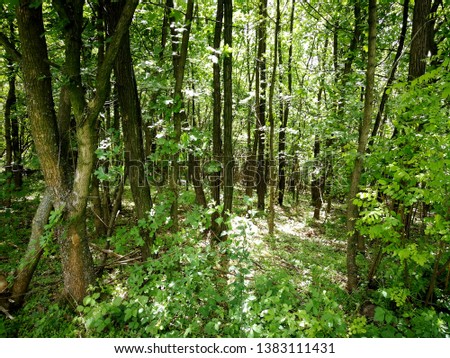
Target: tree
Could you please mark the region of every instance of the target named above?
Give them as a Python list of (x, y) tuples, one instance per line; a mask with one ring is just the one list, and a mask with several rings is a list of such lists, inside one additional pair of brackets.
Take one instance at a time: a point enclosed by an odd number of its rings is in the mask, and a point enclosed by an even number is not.
[(233, 50), (232, 43), (233, 34), (232, 30), (233, 22), (233, 15), (232, 0), (223, 0), (224, 10), (224, 48), (223, 73), (224, 101), (223, 120), (224, 126), (223, 157), (224, 179), (224, 206), (223, 210), (225, 219), (232, 210), (233, 192), (234, 181), (233, 183), (233, 152), (232, 137), (233, 111), (232, 72)]
[(359, 132), (358, 147), (351, 177), (350, 187), (347, 204), (347, 221), (346, 228), (348, 237), (347, 242), (347, 290), (351, 292), (355, 290), (358, 286), (358, 269), (356, 264), (357, 242), (357, 237), (355, 233), (355, 222), (358, 216), (358, 208), (354, 202), (359, 189), (359, 185), (363, 166), (364, 157), (371, 127), (371, 119), (373, 110), (374, 90), (374, 86), (376, 59), (377, 7), (376, 0), (369, 0), (369, 17), (368, 21), (369, 25), (368, 53), (366, 77), (366, 81), (364, 105), (364, 111)]
[[(130, 46), (130, 35), (128, 29), (123, 37), (119, 51), (115, 60), (114, 69), (118, 94), (118, 98), (121, 115), (125, 154), (125, 162), (135, 207), (136, 216), (138, 220), (145, 219), (152, 207), (152, 200), (145, 165), (145, 152), (143, 138), (143, 131), (141, 107), (136, 80), (134, 73), (133, 63)], [(108, 3), (108, 18), (110, 37), (116, 31), (117, 25), (125, 5), (125, 1)], [(148, 232), (141, 231), (144, 241), (141, 251), (143, 260), (149, 257), (152, 243), (152, 238)]]
[(51, 78), (45, 33), (43, 23), (42, 6), (31, 6), (31, 0), (21, 0), (16, 10), (22, 54), (21, 65), (28, 101), (28, 109), (31, 122), (31, 130), (47, 187), (50, 191), (55, 209), (61, 213), (64, 221), (58, 234), (61, 255), (66, 296), (80, 303), (94, 279), (93, 264), (88, 244), (85, 216), (91, 175), (94, 163), (94, 134), (95, 122), (107, 96), (107, 88), (113, 65), (123, 37), (129, 26), (138, 1), (131, 0), (127, 1), (104, 60), (97, 73), (95, 95), (88, 103), (85, 99), (80, 72), (82, 17), (84, 1), (77, 1), (70, 4), (63, 1), (58, 2), (60, 12), (68, 22), (64, 27), (65, 47), (65, 60), (64, 71), (69, 81), (70, 99), (77, 124), (78, 160), (73, 180), (65, 172), (59, 156), (59, 140), (58, 125), (54, 105)]
[(268, 15), (267, 14), (267, 0), (259, 0), (258, 13), (259, 17), (257, 29), (257, 48), (255, 90), (257, 119), (255, 133), (258, 153), (257, 156), (257, 175), (256, 179), (257, 197), (257, 206), (259, 210), (265, 210), (265, 197), (267, 189), (266, 177), (265, 173), (266, 169), (265, 150), (265, 134), (266, 112), (266, 90), (267, 86), (266, 79), (266, 38), (267, 34), (266, 25)]

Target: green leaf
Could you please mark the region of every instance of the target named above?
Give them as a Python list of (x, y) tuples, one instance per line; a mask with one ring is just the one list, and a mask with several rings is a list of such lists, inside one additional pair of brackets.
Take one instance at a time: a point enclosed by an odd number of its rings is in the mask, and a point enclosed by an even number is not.
[(376, 307), (374, 316), (374, 320), (379, 322), (383, 322), (385, 318), (385, 311), (384, 309), (380, 307)]

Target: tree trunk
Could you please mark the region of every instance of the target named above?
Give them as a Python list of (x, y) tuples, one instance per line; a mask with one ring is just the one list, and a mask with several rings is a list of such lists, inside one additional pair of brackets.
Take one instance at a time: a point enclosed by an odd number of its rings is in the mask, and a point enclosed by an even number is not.
[(350, 188), (347, 206), (347, 220), (346, 229), (348, 237), (347, 242), (347, 290), (350, 292), (358, 288), (358, 269), (356, 264), (357, 242), (357, 237), (355, 234), (355, 226), (358, 215), (358, 208), (353, 202), (359, 190), (359, 185), (363, 164), (363, 158), (365, 153), (371, 126), (371, 118), (373, 110), (374, 90), (374, 84), (376, 60), (376, 0), (369, 0), (369, 30), (368, 53), (368, 59), (366, 75), (366, 85), (364, 107), (363, 117), (359, 133), (358, 147), (351, 178)]
[(41, 238), (44, 232), (44, 228), (48, 221), (49, 216), (53, 206), (52, 196), (50, 190), (46, 190), (37, 209), (32, 222), (31, 235), (27, 249), (24, 256), (22, 257), (17, 271), (12, 289), (11, 299), (14, 301), (13, 306), (18, 308), (22, 306), (26, 294), (30, 283), (43, 251), (43, 247), (41, 245)]
[(275, 26), (273, 68), (272, 67), (271, 81), (269, 93), (269, 123), (270, 127), (269, 146), (269, 201), (268, 224), (269, 235), (274, 235), (275, 208), (275, 201), (276, 179), (274, 146), (275, 136), (275, 125), (273, 105), (273, 101), (275, 90), (276, 79), (279, 53), (278, 54), (279, 40), (278, 40), (280, 29), (280, 1), (276, 0), (276, 19)]
[[(233, 56), (231, 51), (224, 54), (223, 65), (224, 106), (223, 117), (224, 126), (223, 157), (224, 183), (224, 208), (223, 206), (224, 222), (225, 222), (232, 210), (233, 192), (233, 172), (234, 166), (232, 140), (233, 105), (232, 100), (233, 96), (232, 89), (232, 66)], [(224, 8), (224, 43), (225, 49), (232, 49), (232, 33), (233, 17), (232, 0), (223, 0)]]
[(95, 95), (90, 102), (86, 104), (81, 81), (80, 60), (83, 1), (55, 1), (55, 7), (66, 22), (64, 29), (66, 52), (64, 71), (69, 81), (71, 102), (77, 125), (78, 159), (72, 187), (71, 179), (64, 170), (66, 166), (62, 164), (59, 149), (59, 134), (53, 99), (51, 79), (42, 13), (42, 6), (35, 6), (31, 0), (22, 0), (16, 9), (22, 52), (21, 64), (27, 98), (31, 129), (36, 149), (44, 175), (45, 182), (52, 196), (56, 209), (64, 211), (63, 222), (59, 238), (65, 291), (66, 295), (80, 303), (87, 292), (88, 287), (93, 281), (93, 264), (89, 249), (86, 231), (85, 214), (89, 190), (90, 178), (93, 167), (95, 146), (94, 139), (95, 122), (106, 98), (110, 75), (115, 58), (124, 33), (129, 28), (138, 0), (129, 0), (118, 25), (116, 34), (111, 38), (109, 49), (102, 64), (98, 70)]
[(14, 152), (14, 142), (11, 134), (14, 121), (17, 122), (16, 103), (16, 81), (13, 69), (13, 62), (8, 59), (8, 86), (9, 84), (8, 92), (5, 104), (4, 114), (5, 122), (4, 128), (5, 132), (5, 170), (7, 174), (7, 196), (4, 204), (7, 208), (11, 206), (11, 196), (12, 186), (17, 187), (13, 182), (13, 177), (15, 176), (14, 169), (17, 165), (13, 159), (15, 157)]
[[(213, 131), (212, 135), (213, 159), (214, 165), (218, 167), (219, 169), (213, 172), (210, 177), (212, 198), (216, 207), (220, 205), (221, 170), (220, 169), (222, 165), (222, 143), (221, 126), (222, 106), (221, 83), (219, 54), (222, 34), (223, 22), (223, 0), (218, 0), (217, 3), (216, 16), (213, 45), (214, 52), (211, 54), (217, 59), (213, 64)], [(212, 215), (212, 232), (217, 239), (220, 239), (221, 226), (217, 221), (219, 213), (215, 211)]]
[(258, 148), (257, 161), (257, 176), (256, 180), (257, 194), (257, 206), (259, 210), (265, 210), (265, 196), (267, 189), (265, 174), (265, 169), (266, 165), (265, 160), (265, 133), (266, 91), (266, 38), (267, 34), (266, 28), (267, 16), (267, 0), (260, 0), (258, 13), (260, 18), (257, 30), (257, 36), (258, 46), (256, 64), (256, 101), (257, 123), (255, 133), (257, 137)]
[[(149, 185), (145, 169), (145, 151), (143, 137), (142, 115), (141, 108), (134, 71), (130, 45), (130, 35), (128, 30), (124, 35), (123, 39), (114, 64), (114, 70), (118, 95), (119, 106), (122, 122), (122, 126), (125, 154), (125, 164), (130, 184), (133, 200), (135, 204), (134, 209), (138, 220), (145, 219), (152, 206), (152, 202)], [(111, 2), (108, 7), (109, 11), (108, 17), (109, 29), (112, 35), (117, 25), (126, 2), (123, 0), (119, 2)], [(149, 257), (153, 238), (142, 229), (141, 234), (145, 244), (141, 248), (141, 254), (143, 261)]]
[(388, 90), (391, 86), (394, 81), (400, 58), (402, 54), (407, 30), (408, 26), (408, 20), (409, 0), (404, 0), (403, 10), (402, 25), (401, 32), (399, 37), (399, 41), (393, 64), (388, 79), (384, 88), (382, 96), (379, 107), (370, 139), (369, 146), (373, 143), (377, 135), (381, 125), (385, 106), (389, 97)]
[(431, 5), (431, 0), (416, 0), (414, 4), (413, 23), (412, 27), (410, 55), (408, 74), (408, 79), (411, 81), (423, 75), (426, 70), (426, 59), (429, 48), (429, 36), (428, 32), (429, 28), (428, 24)]
[[(320, 140), (317, 134), (315, 136), (313, 149), (314, 159), (314, 165), (312, 173), (311, 188), (311, 200), (314, 210), (313, 218), (316, 220), (320, 220), (320, 212), (322, 205), (321, 179), (321, 171), (322, 171), (319, 157), (321, 144)], [(321, 93), (322, 89), (318, 92)]]
[[(286, 130), (289, 117), (290, 104), (290, 99), (283, 102), (284, 110), (282, 114), (280, 126), (279, 141), (278, 151), (279, 155), (278, 184), (278, 203), (281, 207), (283, 205), (285, 188), (286, 186), (286, 176), (285, 172), (286, 162)], [(288, 55), (287, 73), (288, 79), (288, 91), (289, 99), (292, 95), (292, 67), (293, 45), (293, 30), (295, 7), (295, 0), (292, 0), (292, 3), (290, 17), (290, 27), (289, 31), (290, 35)], [(282, 57), (280, 55), (280, 66)]]
[[(169, 17), (172, 40), (172, 60), (175, 83), (173, 95), (174, 101), (174, 105), (178, 108), (173, 112), (174, 135), (174, 140), (177, 145), (180, 142), (182, 126), (182, 120), (185, 115), (184, 108), (184, 101), (182, 92), (188, 49), (191, 26), (193, 15), (193, 0), (188, 0), (185, 18), (185, 29), (182, 33), (181, 38), (181, 46), (178, 45), (179, 41), (179, 34), (176, 30), (175, 20), (172, 13)], [(178, 187), (180, 176), (179, 161), (179, 152), (177, 151), (172, 157), (172, 173), (170, 181), (170, 185), (174, 196), (171, 210), (171, 214), (173, 223), (173, 230), (178, 232), (178, 195), (179, 191)], [(167, 0), (167, 6), (171, 9), (174, 7), (173, 0)]]

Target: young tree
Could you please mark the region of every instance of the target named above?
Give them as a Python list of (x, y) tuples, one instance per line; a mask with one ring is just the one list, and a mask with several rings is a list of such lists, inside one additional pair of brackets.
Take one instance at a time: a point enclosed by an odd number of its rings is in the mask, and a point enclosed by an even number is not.
[[(143, 138), (143, 131), (141, 107), (136, 80), (134, 73), (133, 63), (130, 45), (130, 33), (128, 29), (124, 35), (114, 65), (114, 71), (118, 95), (118, 100), (122, 122), (122, 126), (125, 154), (125, 162), (136, 212), (137, 219), (145, 219), (152, 206), (152, 199), (145, 169), (145, 152)], [(113, 2), (108, 2), (108, 12), (109, 36), (113, 35), (116, 30), (118, 22), (125, 6), (125, 0)], [(144, 239), (144, 244), (141, 249), (143, 260), (149, 257), (152, 238), (148, 232), (140, 231)]]
[(257, 196), (257, 206), (259, 210), (265, 210), (265, 197), (267, 189), (265, 172), (266, 168), (265, 151), (265, 132), (266, 110), (266, 90), (267, 86), (266, 79), (266, 52), (267, 32), (266, 25), (268, 16), (267, 11), (267, 0), (259, 0), (258, 13), (259, 16), (257, 30), (257, 47), (255, 91), (257, 120), (255, 132), (255, 135), (257, 139), (257, 148), (258, 152), (257, 157), (257, 176), (256, 180)]
[(365, 153), (371, 127), (371, 120), (373, 109), (376, 57), (377, 12), (377, 7), (376, 0), (369, 0), (369, 16), (368, 23), (369, 27), (368, 54), (366, 76), (366, 83), (363, 114), (359, 132), (358, 146), (351, 177), (350, 187), (347, 204), (347, 217), (346, 228), (348, 237), (347, 240), (347, 290), (350, 292), (355, 290), (358, 286), (358, 269), (356, 264), (357, 244), (357, 237), (355, 231), (355, 223), (358, 216), (358, 207), (355, 205), (354, 200), (359, 190), (359, 186)]
[(224, 10), (224, 49), (223, 72), (224, 104), (223, 118), (224, 126), (223, 157), (224, 179), (224, 206), (223, 210), (225, 218), (232, 211), (233, 191), (233, 151), (232, 140), (233, 108), (232, 75), (233, 52), (232, 51), (232, 38), (233, 34), (232, 30), (233, 22), (233, 13), (232, 0), (223, 0)]

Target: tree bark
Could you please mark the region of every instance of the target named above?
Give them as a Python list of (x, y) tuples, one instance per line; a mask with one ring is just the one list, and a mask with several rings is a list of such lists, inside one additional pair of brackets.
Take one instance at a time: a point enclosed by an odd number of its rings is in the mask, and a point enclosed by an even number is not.
[(265, 161), (265, 128), (266, 106), (266, 49), (266, 39), (267, 33), (266, 28), (267, 16), (267, 0), (260, 0), (258, 13), (260, 18), (257, 30), (257, 38), (258, 44), (256, 64), (256, 89), (255, 93), (256, 97), (256, 101), (257, 123), (255, 133), (257, 137), (257, 146), (258, 150), (257, 157), (257, 176), (256, 180), (257, 196), (257, 207), (260, 211), (265, 209), (265, 196), (267, 189), (265, 171), (266, 164)]
[[(212, 135), (213, 157), (213, 162), (215, 166), (222, 167), (222, 132), (221, 128), (222, 104), (220, 65), (220, 49), (223, 24), (223, 0), (217, 0), (216, 17), (215, 21), (213, 45), (214, 52), (212, 54), (216, 59), (213, 64), (213, 131)], [(211, 182), (211, 192), (213, 201), (215, 206), (219, 206), (221, 201), (220, 198), (220, 191), (222, 170), (219, 169), (211, 174), (210, 178)], [(219, 214), (218, 212), (214, 212), (211, 219), (212, 223), (212, 232), (216, 238), (220, 239), (221, 225), (217, 221)]]
[(431, 0), (416, 0), (414, 3), (414, 7), (411, 44), (410, 53), (410, 57), (408, 73), (408, 79), (411, 81), (419, 77), (425, 73), (426, 69), (426, 59), (429, 48), (429, 37), (428, 33), (429, 27), (427, 23), (429, 21), (429, 17), (431, 6)]
[(269, 235), (274, 235), (275, 208), (275, 198), (276, 182), (275, 159), (274, 147), (275, 135), (275, 123), (273, 105), (273, 101), (275, 90), (279, 52), (278, 54), (280, 25), (280, 1), (276, 0), (276, 13), (275, 30), (274, 41), (273, 64), (269, 94), (269, 124), (270, 128), (269, 145), (269, 201), (268, 224)]
[[(283, 101), (283, 107), (284, 109), (281, 117), (278, 150), (279, 155), (278, 184), (278, 203), (281, 207), (283, 204), (286, 184), (286, 130), (289, 117), (290, 103), (290, 99), (292, 95), (292, 67), (293, 45), (293, 30), (295, 7), (295, 0), (292, 0), (290, 19), (290, 27), (289, 31), (290, 35), (288, 55), (287, 71), (288, 81), (288, 90), (289, 100)], [(280, 56), (280, 66), (282, 57)]]
[(355, 226), (358, 215), (358, 207), (354, 204), (354, 200), (359, 190), (359, 185), (363, 164), (364, 157), (371, 127), (371, 119), (373, 110), (374, 90), (374, 85), (376, 61), (376, 23), (377, 19), (376, 8), (376, 0), (369, 0), (369, 30), (368, 53), (368, 58), (366, 76), (366, 85), (363, 116), (359, 134), (358, 147), (351, 178), (350, 189), (348, 197), (347, 210), (347, 218), (346, 229), (348, 237), (347, 242), (347, 290), (351, 292), (358, 288), (358, 268), (356, 263), (357, 243), (357, 238), (355, 234)]
[[(179, 35), (176, 30), (175, 25), (175, 20), (172, 14), (169, 16), (172, 41), (172, 60), (175, 83), (173, 94), (174, 104), (177, 107), (173, 114), (174, 136), (174, 140), (177, 146), (180, 141), (182, 128), (182, 119), (185, 118), (184, 101), (182, 92), (185, 72), (192, 18), (194, 5), (192, 0), (187, 0), (187, 8), (185, 16), (185, 29), (182, 33), (181, 38), (181, 46), (178, 45), (179, 41)], [(173, 230), (178, 232), (178, 197), (179, 191), (178, 187), (180, 176), (179, 161), (179, 152), (177, 151), (172, 157), (172, 173), (170, 183), (174, 196), (171, 210), (171, 214), (173, 225)], [(167, 0), (167, 6), (171, 9), (174, 7), (173, 0)]]
[(233, 108), (232, 97), (232, 63), (233, 59), (232, 50), (232, 33), (233, 17), (232, 0), (223, 0), (224, 8), (224, 45), (227, 52), (225, 53), (223, 63), (224, 104), (223, 119), (224, 124), (223, 159), (224, 181), (224, 204), (223, 213), (225, 222), (232, 210), (233, 192), (233, 171), (234, 167), (232, 139)]
[(70, 99), (77, 124), (78, 160), (73, 182), (64, 170), (63, 159), (60, 155), (58, 127), (53, 100), (51, 79), (42, 13), (42, 6), (37, 6), (30, 0), (22, 0), (16, 9), (22, 52), (21, 64), (28, 103), (28, 107), (32, 133), (36, 149), (44, 175), (45, 182), (53, 198), (54, 206), (59, 210), (64, 210), (62, 229), (59, 236), (65, 295), (80, 303), (87, 293), (88, 286), (93, 282), (94, 275), (92, 258), (89, 250), (85, 220), (86, 206), (89, 193), (90, 178), (94, 163), (95, 137), (95, 122), (106, 98), (110, 75), (123, 36), (129, 25), (139, 0), (128, 0), (104, 60), (98, 71), (95, 91), (95, 95), (90, 102), (86, 103), (81, 81), (80, 60), (83, 1), (66, 2), (61, 0), (54, 3), (62, 17), (67, 21), (63, 30), (66, 49), (66, 61), (63, 69), (69, 81)]
[(25, 255), (21, 259), (18, 270), (15, 275), (15, 279), (12, 289), (11, 299), (14, 301), (13, 306), (16, 307), (21, 307), (24, 301), (25, 296), (34, 273), (43, 252), (43, 248), (40, 241), (41, 237), (44, 232), (44, 228), (48, 221), (49, 216), (53, 206), (53, 202), (51, 192), (50, 190), (46, 190), (37, 209), (32, 222), (31, 236), (28, 245)]
[[(152, 202), (149, 183), (148, 182), (145, 167), (145, 151), (143, 137), (142, 115), (141, 108), (134, 71), (130, 45), (130, 35), (128, 29), (124, 35), (114, 65), (114, 70), (118, 95), (119, 106), (122, 122), (122, 126), (125, 154), (125, 163), (128, 174), (133, 200), (135, 204), (134, 208), (137, 219), (145, 219), (152, 206)], [(118, 2), (111, 2), (108, 7), (109, 11), (108, 18), (110, 34), (114, 32), (126, 2), (122, 0)], [(144, 240), (144, 244), (141, 248), (141, 254), (143, 261), (149, 257), (153, 239), (148, 232), (142, 231), (141, 234)]]

